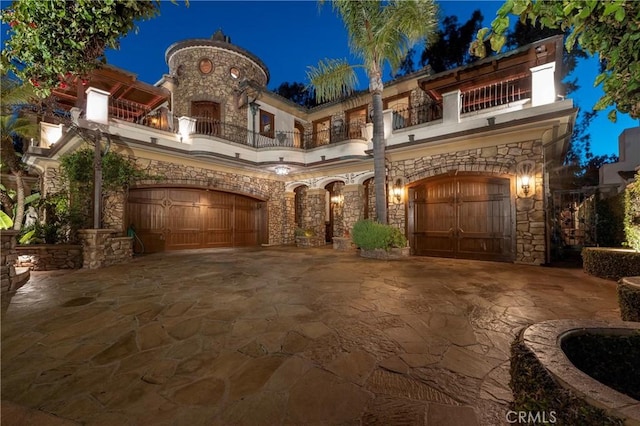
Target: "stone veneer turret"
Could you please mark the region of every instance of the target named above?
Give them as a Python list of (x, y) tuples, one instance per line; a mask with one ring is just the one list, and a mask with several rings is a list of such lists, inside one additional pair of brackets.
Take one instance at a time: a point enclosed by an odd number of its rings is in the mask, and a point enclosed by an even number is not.
[(229, 38), (219, 30), (209, 39), (189, 39), (175, 43), (168, 48), (165, 55), (172, 83), (172, 109), (174, 117), (191, 116), (191, 102), (196, 101), (212, 101), (220, 104), (220, 121), (229, 122), (242, 127), (247, 126), (247, 84), (264, 88), (270, 79), (268, 69), (260, 59), (251, 53), (231, 43)]

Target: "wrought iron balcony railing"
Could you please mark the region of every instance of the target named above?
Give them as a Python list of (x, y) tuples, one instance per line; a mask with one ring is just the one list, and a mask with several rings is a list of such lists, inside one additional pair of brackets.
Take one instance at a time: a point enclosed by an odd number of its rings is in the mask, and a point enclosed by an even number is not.
[(424, 103), (409, 107), (410, 106), (398, 107), (394, 108), (393, 117), (393, 130), (397, 130), (416, 125), (418, 125), (437, 120), (442, 118), (442, 102), (433, 102), (429, 103)]
[(517, 79), (504, 81), (472, 89), (461, 93), (461, 113), (465, 113), (477, 111), (511, 103), (525, 99), (530, 98), (531, 94), (531, 77), (525, 77)]
[[(364, 136), (361, 123), (351, 123), (346, 125), (334, 127), (331, 131), (307, 132), (277, 130), (273, 132), (254, 132), (244, 127), (214, 119), (210, 117), (193, 117), (195, 124), (193, 130), (193, 134), (217, 137), (229, 141), (258, 148), (271, 147), (282, 147), (306, 149), (352, 139), (360, 139), (364, 140)], [(173, 116), (167, 108), (162, 108), (152, 111), (142, 105), (129, 101), (114, 99), (110, 99), (109, 103), (110, 117), (156, 129), (177, 133), (179, 129), (178, 118)]]

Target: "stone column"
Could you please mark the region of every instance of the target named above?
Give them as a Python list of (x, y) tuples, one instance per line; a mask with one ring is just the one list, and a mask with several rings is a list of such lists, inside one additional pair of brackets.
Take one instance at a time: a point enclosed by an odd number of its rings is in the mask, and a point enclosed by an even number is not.
[(461, 105), (460, 94), (461, 94), (460, 90), (456, 90), (456, 91), (443, 94), (443, 124), (460, 123), (460, 113)]
[(307, 192), (307, 198), (305, 216), (305, 228), (311, 229), (315, 234), (315, 239), (313, 245), (319, 246), (325, 244), (325, 239), (326, 199), (327, 190), (321, 188), (319, 189), (309, 189)]
[(125, 217), (125, 210), (126, 202), (124, 190), (118, 191), (110, 191), (105, 193), (102, 210), (103, 224), (105, 228), (113, 229), (122, 234), (126, 232), (128, 225), (124, 223)]
[(292, 244), (295, 242), (295, 238), (294, 234), (296, 226), (295, 221), (295, 192), (291, 191), (289, 192), (285, 192), (283, 202), (284, 208), (283, 239), (282, 244)]
[(78, 234), (82, 244), (83, 250), (83, 269), (98, 269), (113, 264), (125, 262), (132, 258), (133, 254), (132, 245), (133, 241), (131, 237), (115, 237), (118, 231), (111, 229), (87, 229), (83, 230), (79, 230)]
[(14, 266), (18, 258), (16, 247), (16, 237), (19, 233), (19, 231), (11, 230), (3, 230), (0, 235), (1, 240), (0, 261), (0, 275), (1, 291), (3, 294), (12, 290), (12, 284), (16, 276), (15, 266)]
[(354, 224), (364, 216), (364, 188), (362, 185), (354, 184), (346, 185), (342, 189), (344, 198), (343, 221), (343, 227), (345, 234), (350, 235)]

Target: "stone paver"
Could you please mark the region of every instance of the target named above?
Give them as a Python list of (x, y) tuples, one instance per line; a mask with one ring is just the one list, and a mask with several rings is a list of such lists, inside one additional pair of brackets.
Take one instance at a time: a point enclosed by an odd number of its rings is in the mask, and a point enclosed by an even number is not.
[(615, 283), (586, 275), (580, 270), (548, 268), (501, 263), (416, 257), (394, 262), (373, 260), (330, 249), (265, 248), (188, 251), (143, 256), (127, 264), (92, 271), (34, 272), (30, 281), (2, 305), (2, 425), (26, 425), (36, 418), (54, 419), (57, 424), (120, 425), (232, 425), (365, 424), (394, 425), (504, 425), (509, 399), (509, 345), (522, 327), (543, 320), (565, 318), (619, 319)]

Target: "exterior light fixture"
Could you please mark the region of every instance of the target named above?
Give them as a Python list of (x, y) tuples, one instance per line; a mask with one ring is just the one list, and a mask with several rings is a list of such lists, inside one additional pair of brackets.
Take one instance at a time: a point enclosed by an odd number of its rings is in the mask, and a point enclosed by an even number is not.
[(526, 175), (523, 175), (521, 178), (521, 187), (525, 196), (527, 196), (529, 192), (530, 186), (530, 176)]
[(332, 198), (330, 199), (333, 204), (342, 204), (343, 202), (343, 196), (337, 194), (330, 197)]
[(535, 162), (528, 160), (518, 163), (517, 168), (516, 168), (519, 181), (519, 185), (521, 193), (524, 197), (527, 197), (535, 192), (533, 187), (534, 179), (533, 181), (534, 176), (533, 176), (535, 169)]
[(280, 176), (285, 176), (289, 174), (290, 170), (290, 168), (286, 166), (282, 165), (280, 165), (275, 167), (275, 173)]
[(391, 194), (393, 196), (394, 202), (398, 204), (402, 202), (403, 186), (403, 182), (401, 178), (397, 178), (394, 182), (392, 187)]

